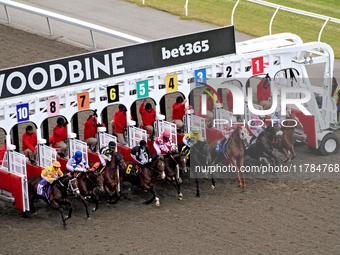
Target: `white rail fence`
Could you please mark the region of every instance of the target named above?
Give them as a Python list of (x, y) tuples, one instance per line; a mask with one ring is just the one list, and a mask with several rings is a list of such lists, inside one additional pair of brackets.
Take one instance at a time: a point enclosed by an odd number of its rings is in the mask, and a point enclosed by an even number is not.
[[(325, 21), (322, 27), (319, 32), (318, 39), (319, 43), (320, 42), (322, 33), (326, 25), (329, 21), (340, 24), (340, 20), (338, 19), (322, 15), (309, 12), (296, 9), (279, 5), (260, 0), (246, 0), (246, 1), (258, 4), (265, 6), (274, 8), (276, 9), (271, 19), (269, 26), (269, 34), (272, 35), (272, 27), (273, 21), (278, 11), (281, 10), (306, 16), (307, 16), (319, 19), (325, 20)], [(234, 6), (231, 16), (231, 25), (235, 24), (234, 23), (234, 15), (236, 8), (241, 0), (238, 0)]]
[(34, 7), (24, 4), (16, 2), (9, 0), (0, 0), (0, 4), (4, 6), (6, 12), (8, 23), (11, 23), (8, 7), (14, 8), (23, 11), (31, 13), (37, 15), (42, 16), (46, 18), (50, 33), (50, 35), (53, 35), (52, 27), (49, 19), (60, 21), (65, 23), (83, 28), (90, 30), (90, 32), (94, 49), (96, 49), (96, 45), (93, 33), (93, 31), (124, 40), (134, 43), (140, 43), (147, 42), (146, 40), (139, 38), (120, 32), (100, 26), (87, 22), (73, 18), (68, 17), (64, 15), (59, 14)]

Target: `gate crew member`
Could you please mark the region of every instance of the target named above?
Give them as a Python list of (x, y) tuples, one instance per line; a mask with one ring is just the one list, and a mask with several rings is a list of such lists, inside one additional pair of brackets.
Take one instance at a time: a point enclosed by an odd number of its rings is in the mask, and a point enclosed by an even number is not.
[(49, 184), (51, 184), (60, 177), (63, 177), (63, 174), (60, 168), (61, 168), (61, 166), (60, 162), (56, 161), (52, 163), (54, 164), (53, 165), (43, 170), (42, 169), (41, 176), (46, 182), (45, 186), (44, 187), (45, 192), (47, 193), (47, 189)]
[(132, 158), (140, 164), (143, 165), (147, 163), (152, 161), (152, 158), (151, 153), (148, 147), (147, 148), (147, 143), (145, 140), (141, 140), (140, 143), (140, 145), (138, 146), (133, 147), (130, 154)]
[(66, 168), (73, 173), (77, 171), (82, 172), (86, 172), (85, 168), (86, 169), (89, 170), (89, 165), (85, 162), (82, 156), (82, 152), (80, 151), (76, 151), (75, 155), (69, 159), (66, 165)]
[(124, 131), (126, 131), (127, 125), (126, 113), (127, 109), (126, 108), (123, 104), (119, 104), (119, 110), (116, 111), (114, 115), (114, 128), (117, 135), (118, 141), (120, 143), (123, 145), (126, 145), (124, 134)]
[(175, 151), (177, 149), (172, 141), (172, 139), (170, 136), (170, 132), (168, 131), (164, 131), (162, 136), (158, 137), (154, 142), (153, 145), (157, 153), (157, 155), (161, 155), (162, 153), (164, 154), (171, 151)]
[(96, 150), (97, 143), (98, 141), (96, 137), (95, 139), (95, 136), (97, 132), (97, 118), (96, 120), (97, 115), (96, 110), (95, 110), (92, 116), (91, 114), (85, 123), (84, 128), (84, 139), (89, 146), (89, 149), (93, 152), (97, 151)]
[(186, 98), (183, 102), (183, 98), (180, 96), (179, 95), (176, 99), (176, 103), (173, 106), (172, 116), (173, 124), (174, 122), (177, 126), (177, 129), (179, 133), (180, 131), (184, 125), (183, 121), (182, 121), (184, 114), (185, 116), (185, 111), (189, 109), (189, 105), (188, 107), (185, 107), (185, 102), (186, 104), (187, 100)]
[(55, 142), (55, 146), (59, 148), (58, 155), (61, 157), (65, 157), (66, 155), (67, 144), (65, 142), (67, 138), (67, 127), (68, 121), (65, 122), (63, 118), (59, 117), (57, 120), (57, 124), (53, 131), (53, 141)]
[(262, 106), (264, 111), (270, 109), (271, 105), (270, 99), (271, 97), (270, 78), (268, 74), (267, 74), (265, 78), (263, 78), (257, 86), (257, 98), (258, 104)]
[(37, 137), (36, 133), (33, 132), (33, 127), (30, 125), (29, 124), (26, 128), (26, 132), (23, 134), (22, 139), (22, 148), (24, 155), (26, 155), (29, 159), (32, 165), (37, 165), (37, 163), (35, 160), (35, 158), (37, 154)]
[(337, 108), (337, 119), (339, 125), (340, 123), (339, 124), (340, 109), (340, 84), (339, 86), (335, 77), (333, 77), (332, 84), (332, 93), (333, 97), (335, 100)]
[(156, 122), (156, 112), (154, 108), (153, 110), (151, 103), (146, 103), (146, 99), (145, 98), (139, 109), (139, 111), (142, 117), (143, 127), (149, 132), (149, 136), (152, 140), (153, 139), (154, 125), (153, 127), (155, 120)]
[[(266, 123), (264, 119), (264, 116), (255, 116), (252, 121), (251, 124), (250, 126), (249, 124), (249, 128), (253, 135), (253, 136), (250, 140), (250, 145), (255, 142), (255, 141), (264, 130), (265, 132), (266, 124)], [(262, 122), (263, 120), (264, 124), (262, 126)]]
[(103, 147), (99, 150), (98, 155), (100, 159), (101, 163), (101, 166), (97, 169), (101, 169), (102, 166), (106, 166), (106, 160), (111, 161), (112, 157), (112, 156), (116, 154), (115, 150), (116, 148), (116, 143), (114, 141), (110, 141), (108, 145), (104, 147)]

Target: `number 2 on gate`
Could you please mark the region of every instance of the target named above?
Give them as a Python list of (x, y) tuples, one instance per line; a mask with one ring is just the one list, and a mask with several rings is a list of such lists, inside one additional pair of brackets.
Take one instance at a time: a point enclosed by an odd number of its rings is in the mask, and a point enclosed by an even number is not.
[(166, 91), (169, 92), (177, 91), (178, 90), (177, 75), (177, 74), (174, 75), (166, 76)]

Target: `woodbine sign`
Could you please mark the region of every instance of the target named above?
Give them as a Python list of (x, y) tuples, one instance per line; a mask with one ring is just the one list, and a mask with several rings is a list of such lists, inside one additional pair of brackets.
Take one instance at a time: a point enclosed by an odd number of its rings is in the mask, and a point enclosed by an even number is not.
[(0, 72), (0, 100), (6, 98), (68, 86), (101, 79), (169, 66), (210, 58), (225, 55), (236, 53), (235, 37), (234, 26), (228, 26), (198, 33), (191, 34), (145, 43), (79, 55), (61, 59), (44, 62), (13, 68), (2, 70)]

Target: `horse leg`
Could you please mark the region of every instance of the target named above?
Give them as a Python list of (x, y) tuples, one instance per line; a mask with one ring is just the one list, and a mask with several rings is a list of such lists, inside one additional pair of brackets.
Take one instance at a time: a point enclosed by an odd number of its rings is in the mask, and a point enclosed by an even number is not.
[(153, 197), (150, 199), (144, 202), (144, 204), (149, 204), (154, 200), (156, 199), (156, 206), (159, 206), (160, 205), (159, 200), (159, 199), (154, 188), (150, 188), (149, 190), (153, 193)]
[(212, 190), (215, 190), (215, 180), (213, 176), (213, 173), (211, 173), (212, 186), (211, 187)]
[(88, 204), (84, 197), (81, 195), (79, 195), (80, 200), (82, 201), (85, 207), (87, 218), (87, 220), (90, 220), (90, 216), (88, 210)]
[(63, 213), (63, 209), (60, 205), (59, 208), (58, 208), (61, 215), (64, 228), (66, 228), (66, 220)]
[(30, 201), (30, 209), (32, 212), (34, 216), (36, 213), (35, 207), (34, 204), (34, 198), (31, 198)]
[(117, 195), (116, 199), (111, 203), (113, 204), (117, 204), (117, 203), (119, 200), (121, 196), (121, 194), (118, 189), (118, 185), (115, 185), (115, 192)]
[(65, 218), (66, 220), (71, 218), (74, 206), (73, 208), (73, 206), (66, 198), (64, 202), (69, 208), (69, 211), (67, 217)]
[(178, 200), (182, 200), (183, 195), (182, 194), (180, 191), (180, 187), (177, 179), (175, 175), (173, 182), (172, 182), (178, 193)]
[(292, 146), (291, 144), (291, 149), (290, 150), (293, 155), (291, 158), (291, 160), (295, 159), (296, 158), (296, 154), (294, 148), (293, 144)]
[(287, 152), (286, 148), (282, 147), (282, 151), (286, 157), (286, 159), (282, 160), (285, 164), (290, 158), (288, 154), (288, 150)]
[(242, 187), (242, 184), (239, 171), (240, 171), (239, 167), (238, 166), (235, 158), (231, 158), (232, 166), (233, 164), (236, 168), (236, 170), (238, 178), (238, 187)]
[[(245, 181), (245, 171), (242, 171), (242, 176), (243, 188), (247, 187), (246, 186)], [(242, 156), (240, 159), (239, 168), (241, 169), (244, 164), (244, 159)]]
[(92, 198), (95, 202), (95, 208), (92, 209), (92, 212), (94, 212), (98, 210), (99, 208), (99, 195), (98, 195), (94, 193), (92, 194)]

